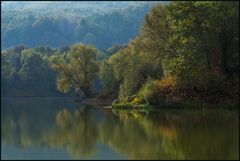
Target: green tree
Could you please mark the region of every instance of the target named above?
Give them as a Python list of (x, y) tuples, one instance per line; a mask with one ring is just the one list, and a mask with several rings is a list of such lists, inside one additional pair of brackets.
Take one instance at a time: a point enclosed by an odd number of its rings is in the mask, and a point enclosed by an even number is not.
[(57, 89), (65, 93), (69, 92), (71, 88), (74, 88), (77, 93), (81, 94), (81, 91), (87, 97), (92, 95), (92, 82), (95, 77), (97, 72), (98, 72), (98, 64), (96, 60), (96, 56), (98, 53), (97, 49), (90, 45), (87, 45), (78, 44), (71, 46), (70, 50), (66, 53), (60, 55), (56, 55), (52, 56), (50, 60), (52, 64), (52, 69), (53, 69), (58, 72), (57, 85)]
[(115, 77), (113, 69), (113, 65), (111, 64), (106, 60), (104, 61), (103, 61), (100, 67), (99, 73), (102, 83), (103, 87), (103, 91), (101, 91), (105, 94), (111, 94), (116, 95), (119, 87), (119, 83)]
[(239, 89), (236, 85), (239, 84), (239, 73), (237, 72), (239, 68), (239, 19), (239, 2), (173, 2), (168, 5), (155, 5), (145, 17), (139, 35), (129, 42), (126, 47), (110, 57), (108, 61), (112, 63), (114, 76), (121, 83), (119, 93), (120, 97), (132, 95), (139, 91), (148, 78), (161, 80), (164, 79), (166, 81), (159, 81), (160, 84), (167, 81), (167, 77), (175, 77), (184, 94), (189, 91), (190, 96), (197, 90), (203, 97), (211, 95), (224, 94), (233, 96), (237, 94), (237, 90), (231, 93), (232, 89)]

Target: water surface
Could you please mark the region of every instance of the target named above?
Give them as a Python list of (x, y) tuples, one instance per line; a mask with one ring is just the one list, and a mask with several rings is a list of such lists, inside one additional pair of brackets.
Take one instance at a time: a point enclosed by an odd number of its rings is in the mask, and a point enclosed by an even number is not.
[(239, 159), (239, 112), (235, 110), (209, 110), (205, 111), (197, 110), (162, 110), (145, 112), (133, 111), (114, 111), (97, 106), (93, 106), (85, 105), (73, 102), (74, 98), (1, 98), (1, 159)]

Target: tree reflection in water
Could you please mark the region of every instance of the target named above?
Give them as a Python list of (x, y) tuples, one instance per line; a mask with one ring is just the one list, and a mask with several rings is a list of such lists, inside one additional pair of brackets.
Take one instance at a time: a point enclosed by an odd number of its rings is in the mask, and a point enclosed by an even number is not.
[[(114, 126), (112, 130), (112, 138), (104, 138), (107, 143), (112, 147), (127, 155), (130, 159), (236, 159), (240, 157), (238, 152), (239, 148), (239, 121), (238, 114), (233, 111), (210, 111), (203, 114), (201, 112), (193, 111), (163, 111), (163, 110), (157, 113), (155, 112), (144, 113), (136, 112), (118, 112), (122, 119), (119, 122), (118, 126)], [(126, 145), (119, 140), (126, 140), (128, 138)], [(142, 129), (142, 133), (136, 130), (140, 127)], [(136, 123), (135, 127), (130, 125)], [(127, 137), (126, 134), (130, 134)]]
[[(87, 158), (94, 157), (98, 149), (96, 145), (99, 143), (107, 145), (112, 150), (130, 159), (239, 159), (239, 123), (238, 112), (234, 111), (210, 111), (203, 113), (200, 111), (173, 111), (166, 110), (145, 112), (133, 111), (106, 111), (100, 108), (96, 109), (82, 106), (74, 110), (64, 109), (57, 112), (48, 110), (43, 112), (46, 117), (35, 117), (31, 116), (32, 111), (28, 109), (17, 115), (15, 111), (7, 111), (1, 121), (2, 129), (1, 135), (2, 143), (11, 144), (20, 147), (32, 146), (62, 148), (67, 150), (74, 158)], [(100, 116), (99, 118), (95, 117), (97, 112)]]
[(91, 113), (91, 108), (82, 108), (77, 110), (72, 114), (66, 109), (65, 109), (57, 114), (57, 129), (53, 134), (51, 137), (51, 141), (50, 142), (52, 147), (59, 147), (67, 149), (73, 156), (86, 157), (93, 156), (95, 151), (95, 146), (97, 142), (98, 137), (97, 128), (93, 115), (92, 111)]

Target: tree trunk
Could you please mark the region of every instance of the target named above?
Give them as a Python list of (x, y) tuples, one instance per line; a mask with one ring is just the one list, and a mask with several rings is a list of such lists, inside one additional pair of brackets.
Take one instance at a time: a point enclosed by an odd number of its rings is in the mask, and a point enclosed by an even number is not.
[(223, 26), (223, 30), (220, 39), (221, 37), (221, 55), (222, 53), (221, 58), (221, 67), (223, 72), (225, 76), (229, 77), (230, 75), (229, 71), (228, 58), (228, 52), (227, 54), (228, 45), (226, 32)]

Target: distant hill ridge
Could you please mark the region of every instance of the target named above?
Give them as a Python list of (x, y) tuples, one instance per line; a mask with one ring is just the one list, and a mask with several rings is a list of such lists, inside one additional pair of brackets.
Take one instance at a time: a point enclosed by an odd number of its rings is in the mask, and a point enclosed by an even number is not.
[(1, 44), (3, 49), (22, 44), (32, 47), (43, 45), (54, 47), (59, 47), (72, 44), (78, 42), (94, 44), (97, 48), (102, 49), (107, 48), (115, 44), (120, 44), (127, 43), (129, 39), (134, 37), (138, 32), (142, 21), (145, 15), (154, 4), (159, 2), (138, 2), (140, 1), (122, 2), (78, 2), (74, 1), (64, 2), (43, 2), (33, 1), (31, 2), (24, 1), (20, 2), (2, 2), (2, 19), (1, 24), (2, 26), (1, 31), (2, 39)]

